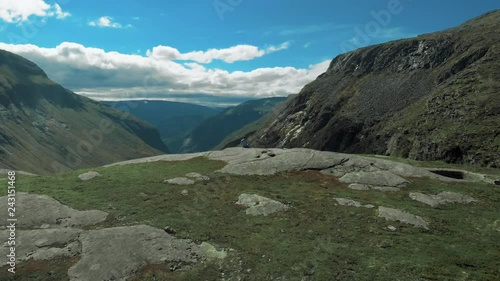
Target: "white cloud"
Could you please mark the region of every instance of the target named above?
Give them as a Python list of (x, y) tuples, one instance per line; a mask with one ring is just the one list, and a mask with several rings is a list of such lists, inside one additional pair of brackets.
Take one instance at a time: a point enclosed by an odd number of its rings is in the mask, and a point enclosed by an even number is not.
[(0, 0), (0, 19), (8, 23), (20, 23), (28, 20), (31, 16), (46, 17), (55, 17), (58, 19), (62, 19), (70, 16), (70, 13), (62, 11), (62, 8), (58, 4), (50, 5), (45, 2), (45, 0)]
[[(116, 22), (115, 23), (113, 18), (108, 16), (103, 16), (96, 20), (92, 21), (91, 21), (87, 24), (90, 26), (99, 27), (118, 28), (123, 28), (123, 25), (119, 23)], [(125, 27), (132, 27), (130, 24)]]
[[(239, 71), (230, 72), (225, 70), (207, 68), (195, 62), (178, 63), (164, 58), (180, 56), (176, 48), (161, 48), (163, 53), (156, 49), (156, 56), (151, 54), (147, 56), (123, 54), (116, 52), (107, 52), (101, 49), (87, 47), (74, 43), (65, 42), (54, 48), (43, 48), (33, 45), (16, 45), (0, 43), (0, 48), (18, 54), (35, 62), (55, 81), (76, 92), (96, 99), (151, 98), (167, 98), (171, 95), (188, 95), (205, 94), (223, 97), (259, 97), (284, 96), (291, 94), (298, 93), (304, 85), (313, 80), (327, 69), (330, 61), (325, 61), (304, 69), (285, 67), (260, 68), (249, 72)], [(231, 48), (198, 53), (188, 53), (191, 58), (199, 56), (198, 60), (207, 61), (214, 57), (221, 58), (228, 61), (254, 56), (271, 49), (257, 50), (248, 46), (241, 49), (252, 50), (247, 52), (239, 51), (232, 53), (226, 50), (240, 50), (237, 46)]]
[(268, 47), (266, 53), (270, 53), (287, 49), (290, 47), (290, 42), (285, 42), (278, 46), (272, 46)]
[(223, 49), (210, 49), (206, 51), (195, 51), (183, 54), (175, 48), (168, 46), (159, 46), (147, 51), (147, 56), (153, 59), (170, 61), (175, 60), (185, 60), (183, 61), (191, 60), (196, 62), (205, 64), (210, 63), (215, 59), (223, 61), (227, 63), (233, 63), (237, 61), (245, 61), (254, 59), (271, 53), (289, 48), (290, 44), (288, 41), (278, 46), (271, 46), (265, 49), (259, 49), (258, 47), (250, 45), (239, 45)]
[(63, 12), (62, 9), (59, 4), (56, 3), (54, 6), (55, 11), (54, 13), (53, 11), (51, 15), (55, 15), (57, 19), (63, 19), (72, 15), (68, 12)]

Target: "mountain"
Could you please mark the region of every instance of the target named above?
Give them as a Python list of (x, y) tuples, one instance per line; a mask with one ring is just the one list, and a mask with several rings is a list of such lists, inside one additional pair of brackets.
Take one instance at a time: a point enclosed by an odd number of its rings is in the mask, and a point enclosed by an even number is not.
[(179, 102), (162, 101), (132, 100), (130, 101), (106, 101), (102, 103), (110, 105), (119, 110), (126, 110), (137, 117), (150, 123), (158, 129), (161, 137), (173, 153), (177, 152), (180, 145), (182, 145), (182, 137), (196, 127), (205, 119), (222, 111), (222, 108), (215, 108), (192, 104)]
[[(280, 112), (284, 110), (286, 105), (289, 100), (293, 99), (297, 95), (289, 95), (287, 98), (275, 104), (271, 111), (255, 121), (245, 126), (240, 129), (233, 132), (223, 139), (215, 148), (216, 150), (220, 149), (221, 150), (230, 147), (236, 147), (241, 146), (241, 139), (244, 137), (250, 140), (254, 134), (261, 128), (267, 126), (273, 122), (277, 117)], [(249, 146), (252, 146), (251, 142)]]
[(351, 153), (385, 154), (419, 160), (441, 160), (451, 163), (464, 163), (494, 167), (500, 167), (500, 44), (500, 11), (496, 10), (469, 21), (458, 27), (440, 32), (363, 48), (336, 57), (331, 63), (327, 71), (302, 89), (298, 96), (291, 100), (275, 121), (261, 128), (250, 141), (264, 147), (302, 147)]
[(38, 173), (57, 173), (69, 170), (100, 165), (126, 159), (155, 155), (168, 152), (157, 131), (154, 127), (137, 118), (87, 98), (75, 94), (49, 79), (42, 69), (35, 64), (15, 54), (0, 50), (0, 168), (18, 169)]
[[(183, 138), (183, 143), (180, 152), (186, 153), (191, 152), (207, 151), (213, 149), (230, 134), (255, 121), (261, 118), (272, 111), (277, 104), (286, 98), (276, 97), (248, 101), (233, 107), (227, 109), (214, 116), (208, 118), (199, 125)], [(241, 138), (241, 136), (236, 136), (236, 138)]]

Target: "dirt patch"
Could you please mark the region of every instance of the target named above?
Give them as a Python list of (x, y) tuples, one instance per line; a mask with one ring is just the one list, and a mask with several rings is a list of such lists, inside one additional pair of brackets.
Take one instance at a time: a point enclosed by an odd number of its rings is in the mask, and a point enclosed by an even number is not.
[[(9, 276), (5, 276), (1, 275), (0, 280), (5, 281), (14, 281), (37, 280), (52, 280), (69, 281), (69, 278), (67, 274), (68, 269), (76, 263), (77, 263), (80, 258), (79, 255), (71, 258), (67, 258), (61, 257), (50, 260), (38, 261), (33, 261), (33, 260), (21, 263), (16, 266), (16, 273)], [(0, 270), (2, 272), (7, 272), (7, 267), (2, 267)]]

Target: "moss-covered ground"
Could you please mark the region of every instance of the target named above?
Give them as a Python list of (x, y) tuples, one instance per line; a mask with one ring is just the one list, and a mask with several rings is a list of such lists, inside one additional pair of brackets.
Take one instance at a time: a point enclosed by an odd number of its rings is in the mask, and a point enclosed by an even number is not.
[[(224, 261), (201, 264), (187, 271), (170, 271), (168, 264), (150, 265), (138, 272), (131, 280), (223, 280), (221, 276), (232, 277), (240, 276), (242, 280), (485, 280), (500, 280), (500, 187), (484, 183), (447, 183), (424, 179), (410, 179), (411, 184), (398, 192), (386, 193), (375, 191), (355, 191), (331, 177), (312, 171), (283, 173), (272, 177), (258, 176), (236, 176), (216, 173), (225, 163), (199, 158), (181, 162), (161, 162), (93, 169), (103, 176), (84, 183), (76, 177), (87, 170), (74, 171), (60, 176), (17, 176), (17, 192), (28, 192), (48, 195), (71, 207), (81, 210), (98, 209), (109, 213), (108, 219), (94, 228), (136, 224), (146, 224), (160, 228), (169, 226), (175, 229), (177, 237), (189, 238), (199, 243), (206, 241), (220, 248), (234, 249)], [(67, 280), (66, 271), (79, 257), (71, 259), (41, 262), (28, 262), (20, 264), (15, 275), (7, 274), (6, 267), (0, 268), (0, 280)], [(358, 208), (336, 205), (335, 197), (351, 198), (362, 203), (401, 209), (422, 217), (430, 223), (430, 231), (378, 218), (376, 209)], [(291, 209), (265, 217), (248, 216), (242, 207), (234, 204), (241, 193), (255, 193), (292, 205)], [(453, 191), (476, 198), (480, 202), (467, 205), (454, 204), (433, 208), (410, 199), (408, 194), (412, 191), (434, 194), (444, 191)], [(186, 187), (162, 183), (165, 179), (182, 176), (189, 172), (196, 172), (210, 176), (211, 180)], [(387, 230), (388, 225), (396, 226), (396, 231)], [(183, 189), (189, 190), (187, 196), (180, 194)], [(2, 197), (6, 189), (2, 188)]]

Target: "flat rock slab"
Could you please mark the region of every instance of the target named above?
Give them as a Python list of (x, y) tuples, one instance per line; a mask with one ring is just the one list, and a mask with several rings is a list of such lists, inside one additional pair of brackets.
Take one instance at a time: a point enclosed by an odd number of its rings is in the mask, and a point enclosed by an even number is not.
[(209, 154), (209, 152), (201, 152), (201, 153), (179, 154), (168, 154), (150, 157), (135, 159), (124, 161), (119, 162), (111, 164), (104, 166), (105, 167), (110, 167), (120, 165), (118, 166), (124, 165), (144, 163), (148, 163), (162, 161), (170, 162), (190, 160), (199, 157), (207, 157)]
[(80, 180), (85, 181), (91, 180), (97, 177), (101, 177), (102, 175), (99, 173), (97, 172), (91, 171), (86, 173), (85, 173), (78, 176)]
[(176, 238), (159, 229), (144, 225), (134, 226), (110, 228), (86, 232), (80, 235), (80, 239), (82, 246), (82, 256), (80, 260), (67, 271), (71, 281), (116, 280), (124, 280), (139, 269), (149, 264), (157, 264), (172, 261), (182, 264), (190, 265), (199, 261), (203, 256), (202, 252), (199, 246), (189, 240)]
[[(178, 239), (163, 230), (144, 225), (119, 227), (85, 231), (80, 228), (73, 228), (73, 226), (86, 226), (100, 222), (106, 218), (107, 213), (98, 211), (78, 211), (68, 207), (47, 196), (23, 193), (17, 193), (16, 202), (20, 210), (16, 213), (18, 217), (16, 228), (16, 244), (17, 248), (16, 257), (19, 263), (29, 260), (48, 260), (60, 257), (72, 257), (80, 255), (80, 260), (67, 271), (71, 281), (118, 280), (126, 280), (131, 275), (147, 265), (168, 262), (174, 262), (177, 268), (184, 267), (188, 268), (193, 264), (208, 258), (224, 259), (228, 254), (224, 251), (219, 251), (207, 242), (199, 246), (190, 240), (184, 239)], [(4, 242), (0, 247), (0, 255), (5, 257), (8, 253), (8, 248)], [(6, 208), (7, 197), (0, 197), (0, 207)], [(10, 230), (4, 228), (0, 232), (0, 236), (9, 237)], [(8, 219), (3, 216), (2, 220)]]
[(376, 190), (384, 192), (395, 192), (400, 191), (400, 188), (396, 187), (386, 186), (372, 186), (370, 187), (374, 190)]
[(395, 187), (404, 185), (408, 183), (408, 181), (400, 176), (397, 175), (389, 171), (377, 171), (373, 172), (354, 172), (346, 174), (338, 180), (342, 182), (351, 184), (354, 183), (375, 186), (384, 186)]
[(193, 179), (196, 181), (209, 181), (210, 179), (210, 177), (194, 172), (192, 172), (187, 174), (186, 173), (185, 177)]
[(443, 192), (436, 195), (429, 195), (421, 193), (409, 193), (409, 197), (414, 200), (428, 205), (432, 207), (436, 207), (440, 205), (452, 203), (456, 203), (467, 204), (479, 201), (469, 196), (463, 195), (458, 193), (450, 192)]
[(369, 185), (359, 184), (357, 183), (353, 183), (348, 186), (348, 188), (355, 190), (365, 191), (370, 190), (370, 186)]
[[(76, 210), (62, 204), (56, 200), (48, 196), (42, 195), (30, 194), (20, 192), (16, 194), (16, 214), (18, 221), (17, 226), (21, 228), (37, 228), (60, 227), (75, 227), (80, 228), (86, 226), (95, 224), (104, 221), (109, 213), (97, 210), (81, 211)], [(0, 210), (7, 210), (7, 197), (0, 197)], [(6, 221), (7, 217), (7, 212), (0, 212), (0, 221)]]
[[(273, 175), (280, 172), (308, 170), (318, 170), (325, 174), (340, 177), (353, 172), (367, 172), (388, 171), (401, 177), (427, 177), (439, 179), (445, 181), (450, 179), (432, 173), (425, 169), (393, 161), (368, 157), (324, 151), (320, 151), (302, 148), (286, 149), (269, 149), (265, 150), (257, 148), (235, 148), (221, 150), (188, 154), (170, 154), (126, 161), (105, 166), (123, 165), (161, 161), (182, 161), (192, 159), (198, 157), (205, 157), (211, 160), (225, 161), (227, 165), (217, 172), (240, 175)], [(385, 186), (382, 184), (372, 184), (374, 185)]]
[(178, 177), (176, 178), (165, 180), (166, 183), (177, 185), (194, 185), (195, 183), (196, 182), (192, 179), (191, 179), (184, 177)]
[(400, 188), (387, 186), (374, 186), (363, 184), (354, 183), (349, 185), (348, 188), (355, 190), (363, 191), (372, 190), (376, 190), (384, 192), (393, 192), (400, 191)]
[(339, 205), (346, 206), (351, 206), (359, 208), (360, 207), (370, 208), (374, 208), (374, 205), (369, 204), (365, 205), (364, 205), (357, 201), (351, 199), (341, 198), (335, 198), (335, 199)]
[(254, 194), (241, 194), (238, 199), (237, 204), (247, 207), (246, 214), (255, 216), (262, 215), (266, 216), (279, 211), (287, 210), (289, 207), (282, 203), (265, 197)]
[[(58, 228), (54, 229), (18, 230), (17, 229), (16, 244), (21, 245), (16, 248), (16, 257), (19, 262), (25, 261), (29, 259), (38, 260), (47, 260), (62, 256), (67, 257), (72, 257), (78, 255), (80, 252), (80, 245), (77, 241), (79, 234), (83, 232), (83, 230), (74, 228)], [(7, 254), (7, 247), (0, 247), (0, 256), (5, 257)], [(8, 230), (0, 231), (0, 237), (8, 237)]]
[[(258, 149), (242, 151), (237, 149), (214, 152), (209, 156), (209, 159), (227, 161), (228, 165), (221, 169), (219, 172), (231, 174), (244, 175), (273, 175), (280, 172), (305, 170), (312, 169), (319, 170), (340, 164), (345, 160), (345, 156), (341, 154), (320, 152), (308, 149), (292, 149), (288, 150), (276, 149), (272, 150), (273, 157), (259, 158), (255, 158), (260, 155), (263, 151)], [(226, 155), (229, 151), (233, 154)]]
[(421, 228), (429, 229), (428, 227), (429, 223), (419, 216), (414, 215), (397, 209), (382, 207), (381, 205), (378, 209), (379, 217), (382, 217), (389, 221), (400, 221), (400, 222), (413, 225), (417, 227), (423, 227)]

